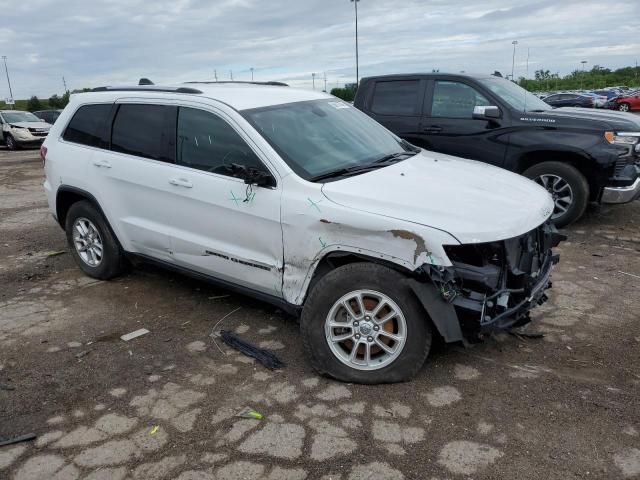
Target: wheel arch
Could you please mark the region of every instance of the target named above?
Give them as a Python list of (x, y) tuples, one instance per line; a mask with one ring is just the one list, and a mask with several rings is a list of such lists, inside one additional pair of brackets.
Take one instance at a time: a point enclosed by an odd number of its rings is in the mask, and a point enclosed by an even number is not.
[(444, 302), (433, 285), (422, 278), (413, 270), (390, 260), (363, 253), (339, 250), (334, 250), (323, 255), (316, 264), (306, 289), (303, 293), (303, 302), (314, 287), (325, 275), (336, 268), (351, 263), (366, 262), (378, 264), (394, 270), (406, 277), (406, 284), (425, 314), (425, 320), (432, 325), (434, 333), (438, 333), (447, 343), (464, 340), (457, 314), (453, 305)]
[(597, 200), (599, 186), (596, 180), (597, 176), (597, 171), (595, 167), (595, 161), (585, 153), (577, 150), (540, 149), (530, 151), (523, 154), (518, 158), (516, 169), (517, 173), (522, 174), (531, 167), (537, 164), (545, 162), (552, 161), (568, 164), (577, 169), (585, 178), (589, 186), (589, 200), (593, 201)]

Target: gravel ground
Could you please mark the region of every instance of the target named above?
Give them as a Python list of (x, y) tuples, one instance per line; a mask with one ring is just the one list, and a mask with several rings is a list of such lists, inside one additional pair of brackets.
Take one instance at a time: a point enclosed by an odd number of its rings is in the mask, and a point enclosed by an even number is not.
[[(561, 257), (548, 304), (536, 311), (529, 331), (545, 333), (543, 339), (534, 340), (499, 334), (467, 350), (458, 345), (438, 346), (414, 381), (398, 385), (363, 386), (338, 383), (316, 375), (302, 352), (297, 323), (269, 305), (150, 267), (142, 267), (115, 281), (101, 282), (83, 276), (68, 253), (63, 233), (48, 213), (42, 189), (42, 170), (36, 151), (0, 152), (0, 440), (34, 432), (38, 440), (0, 448), (0, 478), (17, 479), (290, 479), (504, 479), (635, 478), (640, 476), (640, 321), (640, 202), (623, 206), (590, 208), (585, 218), (567, 231), (569, 238), (559, 249)], [(209, 337), (215, 323), (227, 315), (218, 328), (235, 329), (249, 340), (274, 350), (288, 365), (273, 373)], [(234, 415), (247, 405), (264, 414), (264, 420), (239, 418)], [(143, 327), (151, 333), (126, 343), (118, 337)]]

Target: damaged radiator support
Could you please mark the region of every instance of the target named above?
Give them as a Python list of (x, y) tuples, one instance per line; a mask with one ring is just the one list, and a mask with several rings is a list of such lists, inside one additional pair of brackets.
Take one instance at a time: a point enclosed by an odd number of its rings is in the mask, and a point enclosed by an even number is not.
[(423, 270), (433, 283), (444, 301), (451, 304), (456, 308), (461, 326), (468, 332), (472, 329), (476, 332), (513, 327), (526, 324), (529, 320), (529, 311), (547, 300), (545, 290), (551, 287), (550, 277), (553, 266), (558, 262), (559, 256), (552, 253), (552, 249), (565, 239), (551, 224), (547, 223), (521, 236), (501, 241), (482, 244), (473, 244), (444, 247), (453, 263), (452, 267), (439, 267), (427, 264), (423, 266)]

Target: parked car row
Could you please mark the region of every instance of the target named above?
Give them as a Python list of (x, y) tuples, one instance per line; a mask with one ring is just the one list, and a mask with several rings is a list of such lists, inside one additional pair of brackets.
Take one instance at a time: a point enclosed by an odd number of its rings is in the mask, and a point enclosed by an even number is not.
[(626, 112), (640, 110), (640, 90), (635, 91), (628, 89), (623, 90), (615, 88), (587, 92), (583, 91), (575, 92), (537, 93), (536, 95), (550, 105), (556, 107), (606, 108)]

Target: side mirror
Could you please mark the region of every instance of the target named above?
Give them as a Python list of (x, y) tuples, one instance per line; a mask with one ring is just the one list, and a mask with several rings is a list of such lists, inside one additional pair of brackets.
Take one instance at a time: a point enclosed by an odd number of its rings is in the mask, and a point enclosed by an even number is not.
[(498, 106), (475, 106), (473, 112), (472, 118), (480, 120), (490, 120), (499, 119), (501, 115)]
[(234, 163), (230, 165), (230, 170), (233, 176), (237, 178), (243, 179), (245, 184), (250, 185), (254, 185), (262, 187), (275, 187), (275, 180), (270, 174), (254, 167), (248, 167)]

